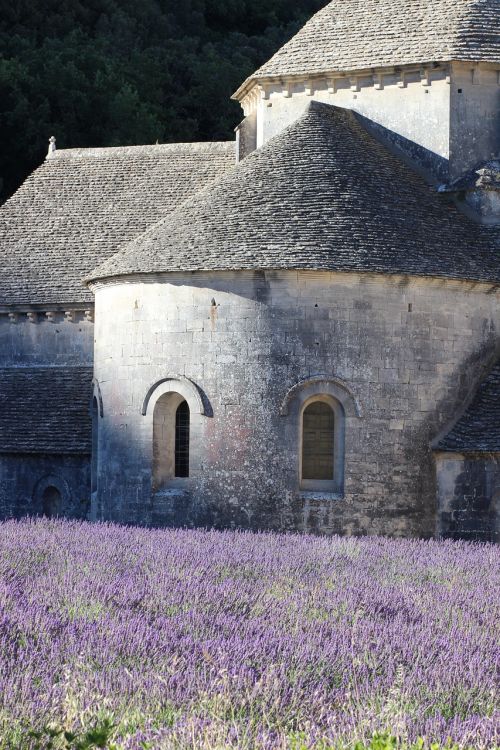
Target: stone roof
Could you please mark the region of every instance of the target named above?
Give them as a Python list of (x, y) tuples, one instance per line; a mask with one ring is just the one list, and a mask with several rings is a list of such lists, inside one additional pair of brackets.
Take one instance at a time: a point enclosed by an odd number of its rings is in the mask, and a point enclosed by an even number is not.
[(258, 269), (305, 269), (403, 274), (500, 282), (500, 231), (479, 225), (464, 216), (411, 169), (368, 133), (355, 113), (313, 101), (302, 117), (249, 156), (218, 182), (200, 193), (134, 241), (91, 274), (90, 279), (127, 275), (177, 271)]
[(456, 60), (500, 62), (500, 0), (333, 0), (320, 11), (281, 49), (248, 80), (291, 75), (310, 75), (338, 71), (353, 71), (376, 67)]
[(13, 197), (0, 208), (0, 305), (90, 302), (93, 298), (81, 280), (98, 264), (115, 253), (120, 246), (138, 235), (193, 194), (225, 173), (235, 162), (235, 143), (199, 143), (96, 149), (79, 149), (57, 150), (29, 177)]
[(474, 399), (463, 415), (448, 434), (436, 446), (437, 450), (448, 452), (500, 452), (500, 361), (493, 369), (485, 380), (481, 383)]
[(78, 367), (70, 368), (56, 367), (52, 368), (18, 368), (0, 369), (0, 453), (87, 454), (91, 452), (91, 420), (90, 409), (92, 394), (92, 367)]

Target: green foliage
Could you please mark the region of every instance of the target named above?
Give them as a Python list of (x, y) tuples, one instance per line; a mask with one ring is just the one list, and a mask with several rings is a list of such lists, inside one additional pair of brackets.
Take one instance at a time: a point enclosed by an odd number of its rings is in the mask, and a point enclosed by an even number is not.
[(34, 731), (29, 732), (29, 736), (32, 740), (32, 750), (93, 750), (99, 748), (104, 748), (108, 750), (114, 750), (115, 746), (112, 742), (116, 727), (110, 719), (103, 719), (100, 723), (96, 723), (94, 727), (79, 734), (57, 727), (47, 726), (43, 730), (38, 732)]
[(294, 34), (305, 20), (325, 4), (326, 0), (189, 0), (52, 0), (0, 0), (0, 131), (2, 138), (0, 173), (4, 200), (45, 156), (49, 136), (56, 135), (59, 147), (80, 147), (231, 138), (241, 116), (239, 106), (229, 98), (239, 84)]
[(394, 737), (386, 734), (378, 734), (373, 737), (368, 745), (362, 742), (357, 743), (354, 747), (354, 750), (459, 750), (459, 746), (455, 744), (449, 743), (443, 746), (438, 743), (428, 742), (421, 738), (417, 742), (410, 744), (400, 741)]
[[(448, 743), (444, 746), (438, 743), (428, 742), (421, 738), (415, 742), (410, 744), (389, 734), (375, 734), (368, 743), (362, 741), (356, 742), (353, 748), (344, 744), (336, 745), (331, 745), (320, 740), (312, 747), (307, 742), (305, 733), (298, 733), (289, 738), (288, 750), (349, 750), (381, 750), (460, 750), (459, 746), (452, 743)], [(462, 750), (474, 750), (471, 746), (470, 748), (462, 748)]]

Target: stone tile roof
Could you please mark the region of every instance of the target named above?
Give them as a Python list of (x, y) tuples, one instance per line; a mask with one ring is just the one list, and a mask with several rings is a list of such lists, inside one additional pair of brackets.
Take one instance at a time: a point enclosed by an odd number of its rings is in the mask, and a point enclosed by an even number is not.
[(120, 246), (138, 235), (193, 194), (225, 173), (235, 162), (235, 143), (200, 143), (97, 149), (79, 149), (57, 150), (29, 177), (13, 197), (0, 208), (0, 305), (20, 304), (71, 303), (93, 300), (92, 296), (81, 280), (98, 264), (115, 253)]
[(91, 452), (91, 420), (90, 409), (92, 394), (92, 367), (64, 368), (20, 368), (0, 369), (0, 453), (87, 454)]
[(122, 275), (177, 271), (254, 269), (317, 269), (417, 275), (500, 282), (500, 230), (482, 227), (464, 216), (407, 166), (370, 135), (352, 111), (313, 102), (302, 117), (240, 163), (233, 171), (186, 203), (92, 273), (90, 279)]
[(290, 75), (308, 75), (337, 71), (352, 71), (375, 67), (455, 60), (500, 62), (500, 0), (333, 0), (320, 11), (281, 49), (248, 80)]
[(436, 447), (439, 450), (450, 452), (500, 452), (500, 361), (480, 385), (476, 395), (472, 402), (463, 415), (446, 437), (441, 440)]

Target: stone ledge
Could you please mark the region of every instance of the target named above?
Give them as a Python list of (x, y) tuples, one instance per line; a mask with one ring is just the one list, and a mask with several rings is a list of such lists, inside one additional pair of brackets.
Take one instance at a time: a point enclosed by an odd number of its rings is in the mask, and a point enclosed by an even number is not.
[(307, 500), (336, 500), (338, 501), (346, 499), (344, 495), (339, 493), (332, 493), (321, 491), (300, 491), (300, 499)]

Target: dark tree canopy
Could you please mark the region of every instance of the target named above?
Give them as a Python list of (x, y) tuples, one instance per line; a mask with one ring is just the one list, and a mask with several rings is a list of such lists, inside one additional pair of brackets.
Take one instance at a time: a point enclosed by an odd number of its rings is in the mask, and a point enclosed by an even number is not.
[(163, 142), (228, 139), (242, 115), (238, 104), (228, 99), (241, 82), (276, 51), (327, 0), (209, 0), (16, 0), (0, 0), (0, 128), (3, 146), (0, 159), (1, 198), (2, 202), (45, 157), (49, 135), (55, 134), (59, 147), (111, 146)]

